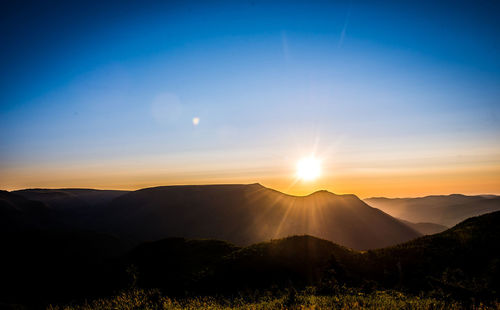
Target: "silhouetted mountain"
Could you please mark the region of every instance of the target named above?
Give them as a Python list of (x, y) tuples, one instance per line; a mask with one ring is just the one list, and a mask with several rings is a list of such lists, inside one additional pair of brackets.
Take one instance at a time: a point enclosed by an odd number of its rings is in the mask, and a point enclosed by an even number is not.
[[(258, 289), (274, 287), (286, 288), (292, 286), (299, 288), (317, 285), (326, 280), (330, 280), (335, 272), (336, 281), (341, 280), (346, 280), (344, 270), (355, 268), (354, 264), (359, 260), (360, 253), (325, 240), (306, 235), (304, 236), (294, 236), (253, 245), (238, 250), (225, 257), (215, 270), (213, 277), (209, 277), (209, 281), (215, 281), (219, 289), (231, 291), (238, 290)], [(343, 266), (342, 273), (337, 267)], [(345, 264), (351, 266), (346, 269)], [(336, 271), (332, 272), (334, 267)]]
[(475, 196), (469, 196), (455, 194), (446, 196), (429, 196), (417, 198), (370, 198), (365, 200), (368, 204), (385, 212), (395, 217), (415, 223), (424, 222), (434, 223), (444, 225), (450, 227), (470, 217), (476, 216), (500, 210), (500, 197), (491, 195)]
[(129, 191), (109, 190), (81, 189), (74, 189), (71, 188), (67, 189), (28, 189), (13, 191), (12, 193), (25, 197), (27, 199), (40, 201), (55, 209), (59, 209), (74, 208), (103, 206), (110, 202), (111, 200), (128, 192)]
[(336, 195), (323, 190), (304, 197), (291, 196), (264, 187), (259, 184), (245, 185), (168, 186), (143, 189), (125, 194), (113, 200), (109, 206), (105, 223), (110, 231), (127, 238), (138, 240), (154, 240), (167, 237), (204, 238), (224, 240), (240, 245), (246, 245), (257, 242), (294, 235), (307, 234), (330, 240), (348, 247), (359, 249), (377, 248), (403, 242), (418, 237), (420, 234), (397, 220), (377, 209), (372, 208), (353, 195)]
[(42, 225), (35, 228), (47, 228), (91, 230), (101, 230), (107, 224), (102, 222), (102, 215), (110, 201), (115, 198), (127, 193), (127, 191), (104, 190), (84, 189), (26, 189), (11, 192), (11, 194), (18, 195), (30, 200), (41, 202), (51, 210), (51, 225)]
[(286, 288), (292, 285), (299, 287), (317, 284), (324, 277), (329, 275), (326, 271), (332, 268), (332, 264), (338, 261), (351, 262), (359, 253), (325, 240), (309, 236), (294, 236), (261, 243), (242, 248), (221, 241), (209, 240), (188, 240), (181, 238), (170, 238), (155, 242), (143, 244), (132, 251), (126, 258), (125, 262), (137, 267), (138, 283), (141, 287), (155, 287), (174, 295), (181, 294), (186, 290), (206, 294), (232, 293), (242, 290), (265, 289), (274, 286)]
[(430, 235), (442, 232), (448, 229), (446, 226), (433, 223), (414, 223), (400, 219), (403, 223), (417, 231), (423, 235)]
[(500, 235), (498, 231), (500, 224), (500, 211), (478, 217), (469, 219), (442, 233), (423, 237), (392, 247), (362, 252), (351, 251), (326, 241), (306, 236), (289, 238), (247, 247), (233, 253), (222, 263), (220, 272), (234, 286), (257, 285), (285, 284), (288, 280), (296, 284), (317, 284), (326, 280), (330, 277), (331, 283), (346, 283), (350, 285), (366, 287), (372, 285), (379, 287), (395, 289), (405, 289), (414, 292), (438, 290), (466, 298), (476, 297), (493, 298), (498, 297), (500, 293)]
[[(131, 192), (82, 189), (32, 189), (16, 191), (11, 193), (4, 192), (4, 196), (9, 196), (9, 214), (3, 218), (12, 229), (70, 229), (104, 231), (117, 234), (136, 243), (168, 237), (207, 238), (224, 240), (243, 245), (298, 234), (309, 234), (330, 240), (357, 249), (375, 248), (399, 243), (420, 236), (417, 232), (379, 210), (370, 207), (353, 195), (336, 195), (323, 190), (304, 197), (290, 196), (264, 187), (258, 184), (245, 185), (175, 186), (151, 188)], [(29, 203), (46, 212), (40, 216), (34, 211), (19, 213), (14, 211)]]
[(427, 293), (444, 298), (486, 300), (496, 300), (500, 291), (500, 235), (497, 230), (500, 225), (500, 211), (467, 220), (442, 233), (423, 237), (389, 248), (358, 252), (312, 236), (294, 236), (283, 239), (260, 243), (241, 248), (222, 241), (210, 240), (188, 240), (181, 238), (172, 238), (142, 244), (120, 258), (116, 258), (124, 249), (121, 242), (112, 236), (83, 231), (30, 231), (0, 235), (0, 241), (2, 245), (0, 289), (0, 302), (15, 303), (42, 306), (46, 304), (113, 294), (118, 290), (134, 285), (147, 288), (153, 287), (160, 288), (168, 295), (180, 296), (206, 294), (233, 296), (243, 293), (255, 294), (256, 290), (264, 294), (313, 286), (323, 294), (334, 293), (337, 288), (345, 286), (370, 291), (376, 289), (395, 289), (417, 294)]
[(366, 260), (359, 269), (364, 277), (372, 279), (388, 287), (404, 287), (415, 291), (440, 289), (465, 298), (493, 298), (498, 298), (500, 291), (500, 211), (476, 217), (470, 218), (450, 229), (438, 234), (422, 237), (397, 246), (370, 251), (365, 255)]
[(392, 247), (362, 252), (357, 252), (324, 240), (309, 236), (296, 236), (261, 243), (242, 248), (238, 248), (226, 243), (209, 240), (168, 239), (138, 247), (128, 255), (127, 262), (136, 265), (140, 284), (145, 287), (158, 287), (176, 295), (184, 290), (205, 294), (228, 294), (249, 290), (281, 289), (290, 287), (301, 288), (312, 285), (322, 290), (331, 290), (336, 286), (346, 285), (366, 289), (396, 289), (409, 291), (413, 293), (430, 292), (467, 300), (471, 298), (490, 300), (497, 297), (500, 291), (500, 235), (497, 230), (500, 225), (500, 211), (467, 220), (442, 233), (423, 237)]

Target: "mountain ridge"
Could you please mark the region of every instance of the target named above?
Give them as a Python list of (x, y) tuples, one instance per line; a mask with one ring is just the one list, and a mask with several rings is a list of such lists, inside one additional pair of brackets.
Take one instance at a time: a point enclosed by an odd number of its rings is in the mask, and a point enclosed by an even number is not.
[(159, 186), (126, 193), (112, 200), (108, 209), (109, 215), (119, 222), (121, 227), (127, 227), (126, 231), (112, 227), (121, 233), (139, 235), (144, 240), (155, 240), (161, 235), (165, 236), (195, 238), (214, 238), (228, 241), (241, 245), (297, 234), (311, 234), (354, 248), (373, 248), (405, 241), (420, 236), (417, 232), (381, 211), (369, 206), (355, 195), (339, 195), (325, 191), (317, 191), (305, 196), (293, 196), (254, 183), (252, 184)]
[(423, 197), (411, 198), (386, 198), (384, 197), (363, 199), (365, 202), (372, 206), (382, 210), (394, 217), (415, 223), (422, 222), (426, 222), (433, 223), (450, 227), (455, 225), (467, 218), (500, 210), (500, 197), (496, 196), (486, 196), (482, 195), (476, 196), (470, 196), (459, 194), (454, 194), (450, 195), (432, 195)]
[(133, 243), (156, 240), (167, 237), (210, 238), (229, 241), (239, 245), (246, 245), (262, 241), (300, 234), (309, 234), (357, 249), (377, 248), (402, 242), (418, 237), (420, 233), (383, 212), (370, 206), (353, 194), (337, 194), (324, 190), (316, 191), (304, 196), (296, 196), (280, 192), (257, 183), (246, 184), (175, 185), (150, 187), (133, 191), (117, 191), (86, 189), (32, 189), (13, 191), (12, 194), (19, 195), (32, 200), (41, 202), (52, 209), (52, 214), (57, 220), (53, 226), (57, 227), (95, 230), (119, 235)]

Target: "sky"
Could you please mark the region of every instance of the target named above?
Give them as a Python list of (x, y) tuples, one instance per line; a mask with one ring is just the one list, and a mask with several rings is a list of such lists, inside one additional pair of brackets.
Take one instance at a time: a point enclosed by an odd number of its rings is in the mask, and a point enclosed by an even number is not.
[[(0, 189), (79, 187), (109, 189), (135, 189), (153, 186), (181, 184), (258, 183), (291, 194), (304, 195), (323, 188), (335, 193), (352, 193), (361, 196), (409, 197), (436, 194), (500, 194), (500, 4), (496, 1), (441, 2), (437, 1), (376, 1), (178, 1), (2, 1), (0, 13)], [(321, 176), (313, 181), (296, 180), (296, 167), (301, 158), (313, 156), (321, 161)]]

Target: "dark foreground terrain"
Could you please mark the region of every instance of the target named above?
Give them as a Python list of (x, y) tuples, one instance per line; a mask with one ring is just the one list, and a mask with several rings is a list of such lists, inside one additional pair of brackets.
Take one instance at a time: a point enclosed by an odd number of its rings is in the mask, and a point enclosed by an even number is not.
[(299, 293), (291, 291), (278, 295), (265, 294), (257, 297), (253, 296), (230, 298), (199, 297), (175, 298), (164, 296), (157, 290), (150, 290), (146, 291), (138, 289), (127, 291), (113, 297), (99, 299), (84, 303), (61, 306), (48, 306), (50, 310), (62, 309), (73, 310), (89, 310), (94, 309), (98, 310), (111, 309), (160, 309), (169, 310), (192, 309), (211, 309), (215, 310), (230, 309), (275, 310), (280, 309), (389, 309), (397, 310), (402, 309), (462, 309), (466, 308), (481, 309), (498, 309), (500, 304), (496, 303), (487, 304), (467, 305), (460, 302), (429, 297), (410, 296), (394, 291), (377, 291), (366, 293), (350, 289), (339, 290), (332, 294), (326, 295), (317, 294), (312, 288)]
[(355, 251), (328, 241), (305, 235), (285, 238), (242, 247), (218, 240), (190, 240), (182, 238), (169, 238), (153, 242), (147, 242), (128, 250), (129, 246), (119, 239), (108, 234), (73, 230), (31, 230), (2, 234), (1, 280), (0, 295), (2, 306), (19, 305), (30, 308), (43, 308), (49, 305), (65, 305), (81, 309), (141, 308), (146, 309), (206, 308), (211, 305), (215, 308), (233, 307), (262, 309), (300, 306), (326, 308), (426, 308), (498, 307), (500, 287), (500, 211), (469, 219), (442, 233), (423, 237), (395, 246), (370, 251)]

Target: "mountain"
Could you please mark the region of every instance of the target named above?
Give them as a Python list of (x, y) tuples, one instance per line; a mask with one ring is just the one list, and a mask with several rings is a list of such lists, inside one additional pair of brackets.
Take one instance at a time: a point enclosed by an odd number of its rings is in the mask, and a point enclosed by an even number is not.
[(309, 285), (330, 279), (334, 283), (346, 283), (352, 286), (375, 286), (379, 288), (403, 289), (415, 292), (439, 290), (465, 298), (497, 298), (500, 293), (500, 235), (498, 229), (500, 225), (500, 211), (469, 219), (442, 233), (422, 237), (391, 247), (361, 252), (351, 251), (328, 241), (306, 236), (300, 236), (273, 241), (247, 247), (233, 253), (224, 260), (221, 271), (225, 279), (233, 286), (246, 286), (250, 283), (269, 284), (283, 284), (290, 280), (294, 283)]
[(111, 200), (128, 192), (129, 191), (111, 190), (79, 189), (69, 188), (67, 189), (27, 189), (14, 191), (11, 193), (19, 195), (27, 199), (32, 200), (40, 201), (55, 209), (70, 209), (86, 207), (96, 207), (103, 206), (110, 202)]
[(20, 196), (25, 199), (43, 204), (47, 208), (51, 210), (50, 215), (50, 226), (49, 223), (31, 228), (68, 229), (87, 230), (102, 231), (102, 228), (108, 224), (102, 221), (102, 215), (109, 203), (115, 198), (127, 193), (127, 191), (109, 190), (81, 189), (25, 189), (11, 192), (10, 194)]
[(467, 220), (444, 232), (419, 238), (391, 247), (366, 251), (357, 251), (311, 236), (294, 236), (241, 247), (217, 240), (190, 240), (182, 238), (172, 238), (143, 243), (125, 254), (122, 242), (111, 235), (82, 231), (39, 230), (0, 234), (1, 254), (0, 303), (23, 304), (41, 308), (50, 303), (64, 303), (87, 300), (101, 296), (109, 296), (124, 288), (158, 288), (169, 296), (256, 296), (277, 296), (285, 290), (292, 299), (294, 290), (312, 287), (318, 294), (337, 294), (339, 290), (352, 289), (362, 292), (371, 292), (379, 290), (394, 290), (449, 300), (463, 300), (469, 308), (478, 303), (498, 300), (500, 289), (500, 233), (500, 211)]
[(295, 235), (307, 234), (332, 241), (354, 249), (372, 249), (397, 244), (420, 236), (420, 234), (399, 221), (379, 210), (369, 206), (354, 195), (338, 195), (325, 191), (319, 191), (307, 196), (292, 196), (264, 187), (258, 183), (248, 185), (222, 185), (170, 186), (149, 188), (127, 193), (112, 200), (103, 216), (108, 230), (125, 238), (139, 241), (160, 239), (166, 237), (207, 238), (223, 240), (242, 245)]
[(328, 241), (310, 236), (292, 236), (283, 239), (279, 239), (243, 247), (238, 247), (225, 242), (214, 240), (190, 240), (182, 238), (171, 238), (143, 244), (131, 251), (124, 259), (125, 265), (133, 265), (137, 267), (138, 283), (141, 287), (159, 288), (171, 295), (182, 294), (185, 290), (198, 292), (204, 294), (232, 293), (242, 290), (266, 289), (274, 286), (281, 287), (315, 285), (323, 278), (328, 276), (327, 271), (337, 261), (346, 262), (355, 260), (359, 253)]
[(403, 287), (415, 291), (440, 289), (464, 298), (474, 298), (479, 299), (483, 297), (498, 298), (500, 291), (500, 213), (499, 211), (467, 219), (450, 229), (438, 234), (422, 237), (399, 245), (367, 252), (365, 256), (365, 262), (359, 266), (359, 270), (363, 277), (374, 280), (388, 287)]
[[(223, 258), (221, 263), (216, 267), (213, 276), (209, 276), (207, 282), (217, 282), (217, 287), (227, 291), (269, 288), (274, 287), (292, 287), (303, 288), (307, 286), (318, 286), (323, 281), (331, 280), (334, 273), (335, 273), (335, 281), (342, 281), (346, 280), (344, 272), (340, 272), (339, 266), (345, 269), (356, 269), (355, 263), (359, 261), (360, 253), (336, 244), (329, 241), (310, 236), (293, 236), (282, 239), (259, 243), (238, 250)], [(331, 272), (334, 267), (337, 272)], [(210, 285), (203, 285), (209, 288)]]
[[(291, 196), (266, 188), (259, 184), (245, 185), (223, 185), (169, 186), (143, 189), (136, 191), (107, 191), (88, 189), (29, 189), (2, 193), (5, 215), (2, 219), (10, 229), (67, 229), (100, 231), (117, 235), (136, 244), (145, 241), (170, 237), (203, 238), (219, 239), (242, 245), (300, 234), (307, 234), (330, 240), (354, 249), (368, 249), (397, 244), (419, 236), (419, 233), (379, 210), (370, 207), (353, 195), (336, 195), (322, 190), (307, 196)], [(28, 205), (37, 206), (30, 209)]]
[(384, 198), (380, 197), (363, 200), (371, 206), (379, 209), (397, 218), (415, 223), (424, 222), (434, 223), (450, 227), (470, 217), (476, 216), (500, 210), (500, 197), (488, 195), (474, 196), (468, 196), (456, 194), (445, 196), (429, 196), (417, 198)]
[(430, 235), (442, 232), (448, 229), (446, 226), (433, 223), (414, 223), (400, 219), (400, 221), (423, 235)]
[(127, 262), (136, 265), (140, 283), (144, 287), (157, 287), (174, 294), (187, 290), (203, 294), (235, 293), (241, 291), (314, 286), (318, 289), (330, 291), (336, 287), (345, 285), (367, 289), (398, 289), (416, 294), (427, 292), (467, 300), (496, 299), (500, 291), (500, 235), (497, 230), (500, 225), (500, 211), (467, 220), (444, 232), (430, 236), (424, 236), (402, 244), (386, 248), (358, 252), (312, 236), (295, 236), (260, 243), (245, 247), (236, 247), (220, 241), (206, 240), (167, 239), (139, 246), (127, 256)]

